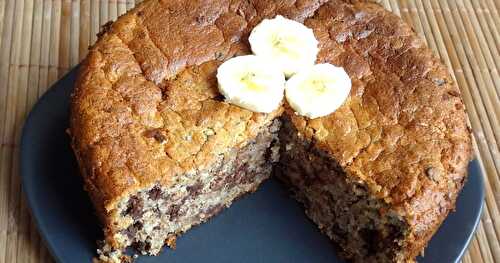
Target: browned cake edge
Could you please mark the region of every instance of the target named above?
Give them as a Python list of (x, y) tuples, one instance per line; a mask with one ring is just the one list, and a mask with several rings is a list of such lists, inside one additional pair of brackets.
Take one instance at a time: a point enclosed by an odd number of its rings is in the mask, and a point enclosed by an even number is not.
[[(367, 53), (371, 58), (384, 59), (395, 59), (388, 62), (388, 69), (400, 74), (400, 78), (406, 81), (413, 81), (412, 77), (422, 75), (426, 85), (433, 86), (434, 91), (443, 98), (442, 103), (446, 105), (461, 106), (454, 111), (452, 117), (445, 121), (445, 128), (456, 142), (456, 146), (448, 149), (442, 162), (445, 166), (443, 171), (431, 166), (426, 168), (413, 180), (398, 184), (399, 188), (390, 189), (379, 197), (385, 198), (403, 214), (413, 230), (413, 235), (408, 237), (407, 256), (412, 258), (422, 251), (425, 245), (449, 212), (454, 208), (455, 200), (464, 183), (467, 163), (471, 156), (470, 132), (466, 130), (466, 118), (458, 90), (444, 67), (418, 39), (414, 32), (410, 32), (407, 25), (403, 23), (396, 17), (378, 6), (361, 3), (351, 6), (346, 6), (340, 1), (333, 1), (328, 8), (322, 8), (323, 12), (317, 14), (318, 22), (330, 16), (339, 16), (338, 12), (333, 10), (343, 10), (340, 15), (359, 20), (359, 25), (345, 32), (329, 32), (336, 42), (343, 43), (346, 48), (345, 39), (353, 38), (358, 45), (348, 50), (359, 52), (335, 57), (327, 61), (345, 66), (354, 81), (368, 81), (363, 76), (366, 64), (356, 64), (364, 50), (371, 50)], [(110, 85), (103, 80), (114, 81), (126, 74), (146, 74), (147, 81), (156, 81), (158, 72), (148, 72), (146, 66), (154, 69), (155, 65), (144, 65), (142, 61), (138, 61), (140, 65), (127, 65), (128, 61), (134, 61), (133, 53), (124, 49), (122, 60), (117, 61), (124, 64), (106, 64), (114, 57), (102, 51), (124, 48), (116, 34), (105, 34), (100, 37), (100, 43), (93, 48), (82, 66), (79, 80), (75, 86), (83, 86), (82, 79), (95, 85)], [(110, 197), (118, 193), (123, 196), (138, 188), (125, 185), (117, 185), (121, 190), (104, 194), (94, 183), (95, 177), (103, 175), (87, 174), (93, 172), (90, 164), (92, 159), (88, 152), (82, 152), (82, 143), (72, 145), (85, 178), (91, 178), (85, 186), (88, 191), (104, 224), (110, 223), (106, 207)], [(366, 182), (371, 190), (392, 185), (390, 181), (378, 182), (367, 176), (366, 171), (356, 172), (357, 169), (362, 169), (366, 162), (353, 163), (338, 157), (329, 144), (314, 137), (315, 125), (324, 121), (320, 120), (302, 125), (303, 120), (294, 120), (294, 124), (301, 129), (303, 134), (309, 139), (313, 138), (317, 142), (317, 147), (331, 153), (341, 165), (351, 164), (348, 174)], [(393, 50), (393, 45), (398, 44), (387, 41), (388, 46), (370, 46), (370, 35), (373, 31), (362, 28), (370, 23), (366, 14), (366, 9), (370, 15), (381, 16), (383, 25), (380, 32), (375, 31), (374, 38), (380, 33), (390, 33), (393, 26), (401, 30), (398, 34), (402, 34), (399, 48)], [(118, 23), (110, 32), (119, 32), (119, 26), (131, 26), (123, 21), (129, 21), (147, 9), (146, 1), (120, 21), (124, 24)], [(72, 136), (83, 138), (79, 124), (71, 127)], [(297, 18), (307, 17), (317, 6), (304, 15), (297, 11), (288, 13)], [(175, 63), (181, 56), (170, 61), (175, 68), (169, 68), (169, 74), (187, 66), (176, 67)], [(161, 93), (153, 87), (149, 91), (154, 97)], [(363, 160), (361, 153), (369, 153), (370, 148), (366, 147), (360, 153), (358, 160)], [(202, 58), (194, 63), (203, 62), (210, 57), (198, 53)], [(405, 56), (393, 56), (395, 51), (404, 52)], [(433, 69), (429, 75), (425, 71), (430, 64)], [(376, 68), (382, 62), (375, 59), (373, 64)], [(249, 25), (254, 25), (259, 19), (254, 19)], [(406, 45), (415, 45), (410, 49), (404, 49)], [(99, 71), (92, 71), (97, 64)], [(374, 24), (377, 30), (380, 20)], [(382, 35), (379, 42), (384, 43)], [(308, 26), (314, 26), (310, 20)], [(102, 79), (92, 77), (99, 75)], [(383, 70), (377, 74), (385, 74)], [(440, 109), (439, 102), (435, 106)], [(451, 113), (443, 110), (443, 114)], [(408, 70), (406, 73), (400, 70)], [(342, 114), (342, 108), (338, 114)], [(79, 118), (72, 114), (73, 118)], [(146, 120), (154, 123), (154, 120)], [(109, 186), (113, 184), (111, 179)], [(391, 110), (386, 112), (392, 114)]]

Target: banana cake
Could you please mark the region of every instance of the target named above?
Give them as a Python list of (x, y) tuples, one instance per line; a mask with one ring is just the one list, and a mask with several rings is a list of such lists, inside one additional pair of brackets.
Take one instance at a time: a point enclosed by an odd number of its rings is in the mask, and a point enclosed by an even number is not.
[[(101, 255), (102, 261), (117, 262), (126, 260), (119, 252), (131, 246), (143, 254), (157, 255), (165, 243), (173, 248), (176, 236), (215, 215), (242, 195), (256, 190), (260, 183), (273, 173), (285, 183), (304, 206), (306, 213), (335, 244), (343, 258), (355, 262), (413, 262), (454, 206), (466, 178), (466, 169), (471, 156), (471, 137), (460, 92), (444, 66), (401, 19), (371, 1), (339, 0), (272, 1), (268, 0), (240, 1), (218, 1), (145, 0), (113, 23), (105, 25), (81, 66), (72, 99), (69, 133), (85, 185), (103, 226), (105, 241)], [(346, 101), (332, 115), (311, 119), (297, 115), (285, 101), (272, 113), (256, 113), (228, 103), (218, 91), (216, 75), (218, 66), (232, 57), (251, 53), (247, 36), (261, 20), (278, 15), (297, 21), (312, 29), (318, 41), (317, 63), (328, 63), (345, 68), (352, 82), (352, 88)]]

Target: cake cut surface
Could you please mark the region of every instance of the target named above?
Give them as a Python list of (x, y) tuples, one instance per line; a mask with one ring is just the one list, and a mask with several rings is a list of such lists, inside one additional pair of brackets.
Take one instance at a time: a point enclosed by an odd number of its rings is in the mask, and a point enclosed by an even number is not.
[[(274, 170), (304, 204), (307, 214), (337, 245), (345, 258), (355, 262), (404, 262), (414, 260), (452, 209), (466, 177), (466, 168), (471, 156), (471, 138), (463, 103), (458, 89), (444, 66), (400, 18), (369, 1), (172, 1), (146, 0), (104, 28), (82, 65), (72, 98), (70, 129), (72, 144), (88, 191), (103, 225), (107, 250), (122, 250), (131, 245), (144, 254), (157, 254), (165, 243), (174, 246), (176, 236), (213, 216), (241, 195), (255, 190)], [(318, 63), (328, 63), (345, 68), (352, 81), (351, 93), (346, 102), (332, 114), (314, 120), (298, 116), (285, 104), (270, 114), (255, 113), (224, 102), (217, 89), (216, 70), (222, 62), (234, 56), (249, 54), (248, 33), (263, 19), (277, 15), (296, 20), (311, 28), (319, 42)], [(110, 261), (115, 255), (104, 251), (102, 257)]]

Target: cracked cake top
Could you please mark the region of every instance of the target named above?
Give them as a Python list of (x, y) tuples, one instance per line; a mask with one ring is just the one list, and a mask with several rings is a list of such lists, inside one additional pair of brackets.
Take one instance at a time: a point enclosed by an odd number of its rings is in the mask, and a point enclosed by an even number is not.
[[(444, 66), (401, 19), (376, 4), (360, 1), (203, 1), (149, 0), (143, 2), (103, 30), (81, 66), (72, 101), (70, 128), (74, 148), (83, 171), (87, 187), (100, 213), (109, 212), (124, 195), (157, 182), (167, 185), (174, 181), (177, 174), (208, 168), (222, 154), (234, 147), (240, 147), (256, 136), (260, 129), (282, 114), (288, 114), (300, 134), (333, 157), (353, 180), (366, 184), (371, 193), (391, 204), (415, 227), (416, 234), (425, 232), (443, 218), (463, 185), (468, 161), (471, 155), (471, 139), (463, 104), (458, 89)], [(236, 55), (249, 54), (248, 34), (263, 18), (271, 18), (279, 14), (301, 22), (313, 29), (320, 46), (317, 63), (329, 63), (344, 67), (352, 80), (352, 90), (346, 102), (333, 114), (312, 120), (295, 115), (286, 105), (270, 114), (255, 113), (224, 102), (217, 90), (216, 69), (224, 61)]]

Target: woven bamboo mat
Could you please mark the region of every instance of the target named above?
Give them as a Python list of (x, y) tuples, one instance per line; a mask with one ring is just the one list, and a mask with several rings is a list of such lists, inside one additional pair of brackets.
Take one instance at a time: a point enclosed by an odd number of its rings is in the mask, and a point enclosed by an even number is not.
[[(53, 262), (37, 232), (21, 191), (18, 162), (20, 133), (25, 117), (35, 102), (48, 88), (86, 55), (88, 45), (94, 42), (100, 26), (108, 21), (113, 20), (140, 1), (128, 0), (0, 0), (0, 197), (0, 263)], [(429, 46), (446, 64), (454, 76), (462, 92), (476, 140), (475, 147), (476, 156), (481, 162), (486, 184), (486, 203), (481, 223), (468, 251), (463, 258), (463, 262), (500, 262), (500, 155), (499, 151), (500, 133), (500, 72), (500, 0), (381, 0), (383, 5), (406, 20), (426, 41)]]

